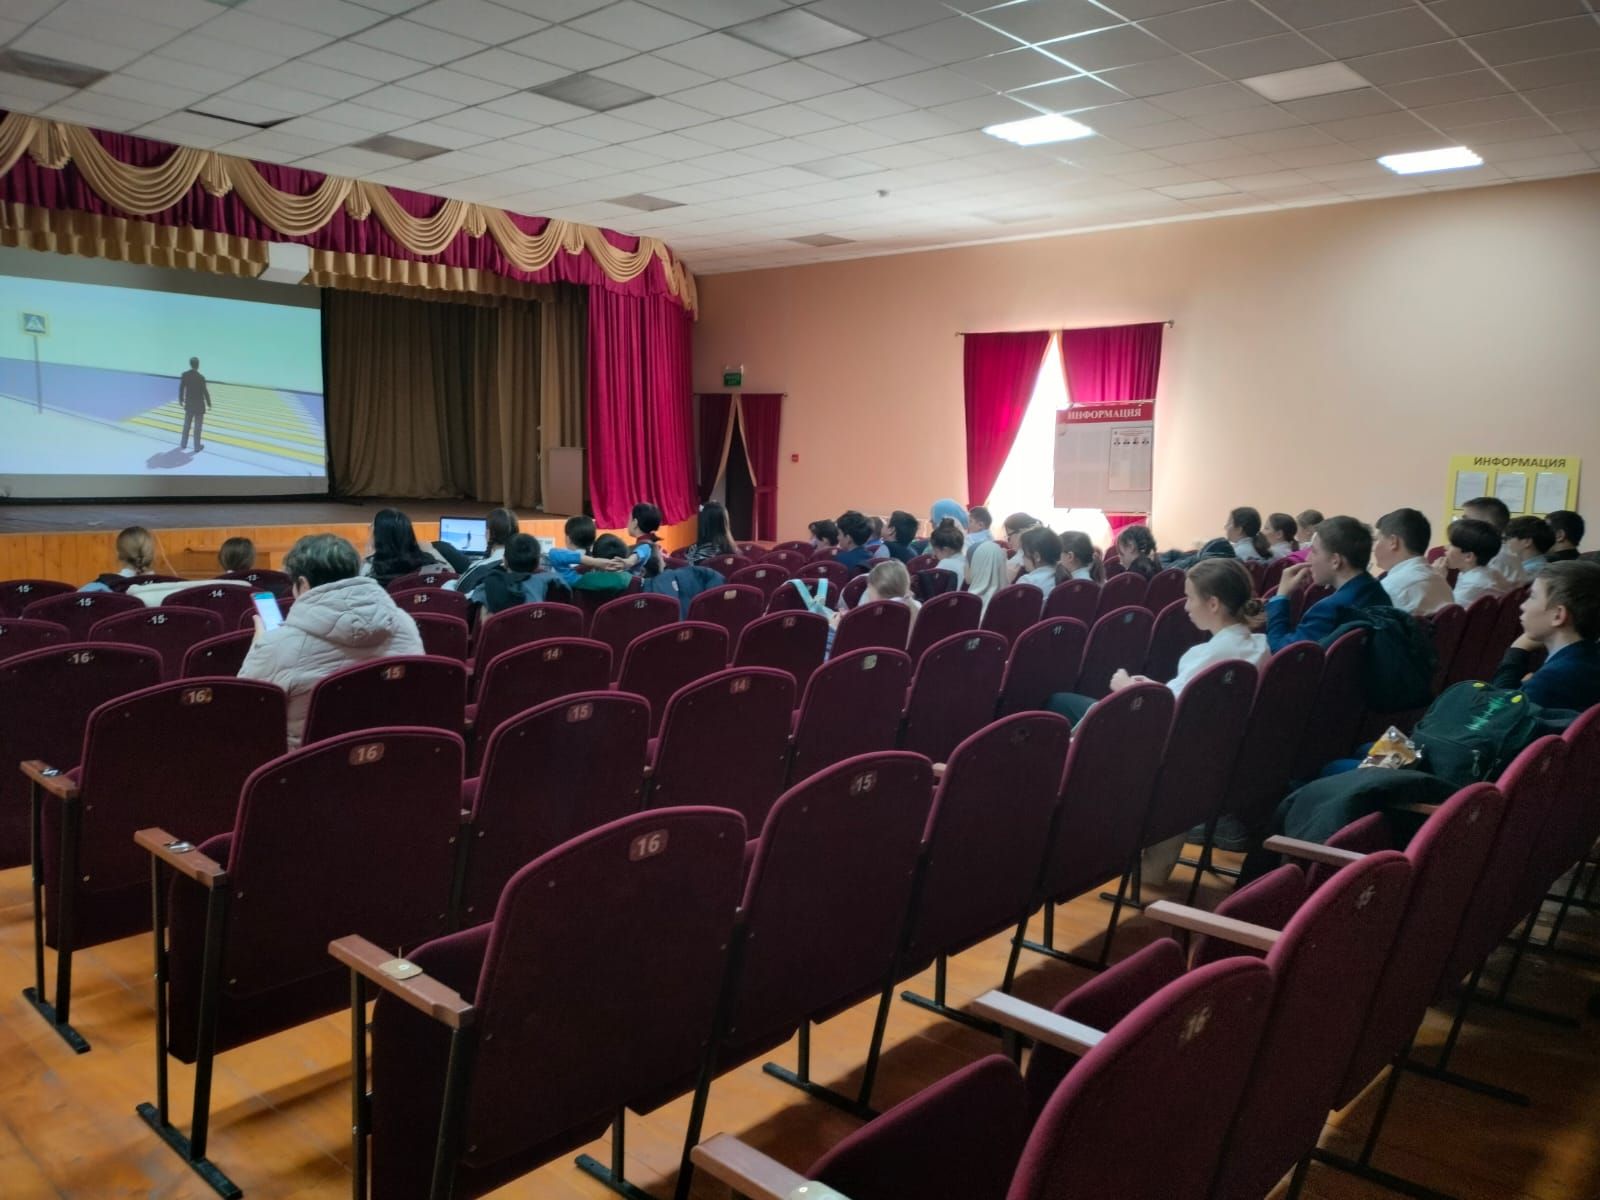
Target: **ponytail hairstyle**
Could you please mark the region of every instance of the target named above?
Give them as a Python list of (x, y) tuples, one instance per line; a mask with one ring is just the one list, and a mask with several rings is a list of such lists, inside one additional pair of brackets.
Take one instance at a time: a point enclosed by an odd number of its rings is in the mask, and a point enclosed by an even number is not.
[(947, 550), (954, 554), (962, 551), (966, 535), (953, 517), (944, 517), (931, 533), (929, 544), (931, 550)]
[(1236, 558), (1219, 558), (1200, 560), (1187, 570), (1187, 578), (1201, 597), (1217, 599), (1229, 616), (1253, 631), (1259, 628), (1263, 621), (1264, 605), (1254, 594), (1253, 578), (1242, 562)]
[(116, 558), (137, 575), (151, 574), (153, 570), (156, 551), (155, 541), (149, 530), (141, 526), (127, 527), (119, 533), (115, 546)]
[[(1088, 567), (1095, 582), (1104, 583), (1105, 575), (1101, 552), (1093, 544), (1087, 534), (1080, 531), (1069, 531), (1060, 535), (1060, 543), (1063, 555), (1071, 554), (1080, 568)], [(1058, 572), (1058, 577), (1065, 577), (1071, 573), (1063, 563)]]
[(1157, 551), (1157, 544), (1149, 527), (1143, 523), (1127, 526), (1117, 535), (1116, 542), (1119, 552), (1123, 546), (1131, 547), (1135, 552), (1134, 557), (1153, 559)]
[(1257, 509), (1247, 506), (1232, 509), (1228, 517), (1228, 523), (1239, 528), (1245, 537), (1251, 541), (1257, 554), (1264, 559), (1270, 557), (1270, 545), (1262, 532), (1262, 519)]
[(1036, 524), (1021, 533), (1019, 549), (1025, 559), (1036, 558), (1040, 561), (1040, 565), (1054, 568), (1058, 583), (1064, 577), (1060, 561), (1063, 551), (1061, 539), (1052, 531), (1041, 525)]
[(1279, 533), (1292, 552), (1300, 548), (1296, 537), (1299, 525), (1295, 518), (1289, 514), (1280, 512), (1268, 515), (1267, 523), (1272, 529)]

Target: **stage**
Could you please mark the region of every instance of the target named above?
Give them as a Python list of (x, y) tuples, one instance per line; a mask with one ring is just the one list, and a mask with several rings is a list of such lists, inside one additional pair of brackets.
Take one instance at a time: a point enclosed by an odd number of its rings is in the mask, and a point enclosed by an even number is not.
[[(495, 505), (459, 500), (343, 500), (323, 499), (200, 502), (186, 501), (89, 504), (6, 504), (0, 507), (0, 579), (39, 578), (81, 583), (118, 568), (113, 547), (118, 531), (131, 525), (143, 525), (154, 534), (158, 545), (157, 572), (188, 578), (210, 578), (217, 569), (217, 550), (226, 538), (248, 537), (257, 545), (257, 565), (276, 568), (298, 537), (317, 532), (334, 532), (349, 539), (365, 555), (372, 516), (383, 507), (398, 507), (412, 516), (420, 540), (435, 540), (441, 516), (482, 517)], [(562, 540), (565, 514), (519, 513), (521, 531)], [(678, 526), (662, 528), (661, 537), (671, 547), (694, 540), (693, 519)]]

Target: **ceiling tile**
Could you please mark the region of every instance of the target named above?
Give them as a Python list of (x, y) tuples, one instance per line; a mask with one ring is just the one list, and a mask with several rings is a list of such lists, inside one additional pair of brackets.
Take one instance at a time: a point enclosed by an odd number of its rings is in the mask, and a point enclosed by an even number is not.
[(1233, 110), (1196, 116), (1193, 120), (1198, 125), (1214, 134), (1231, 135), (1260, 132), (1293, 127), (1303, 123), (1300, 118), (1282, 106), (1263, 105), (1254, 108)]
[(441, 64), (483, 50), (482, 43), (404, 20), (391, 20), (355, 35), (356, 42), (395, 54), (435, 64)]
[(1119, 25), (1111, 28), (1050, 43), (1047, 48), (1050, 53), (1086, 71), (1097, 71), (1157, 60), (1172, 56), (1173, 50), (1151, 35), (1132, 25)]
[(374, 81), (323, 67), (305, 60), (295, 60), (272, 69), (257, 77), (260, 82), (288, 89), (316, 94), (334, 100), (347, 99), (373, 87)]
[[(693, 139), (711, 147), (722, 149), (744, 149), (773, 141), (778, 136), (769, 131), (736, 119), (726, 119), (695, 126), (683, 139)], [(658, 134), (654, 140), (659, 140), (664, 137), (677, 135)], [(706, 151), (702, 149), (697, 152), (702, 154)]]
[(860, 33), (811, 13), (795, 9), (786, 10), (732, 27), (730, 31), (733, 35), (786, 57), (799, 57), (837, 48), (864, 39)]
[[(244, 106), (254, 105), (283, 114), (305, 115), (326, 107), (330, 102), (328, 97), (277, 86), (254, 78), (219, 95)], [(200, 106), (210, 111), (217, 98), (213, 98), (200, 102)]]
[(1399, 106), (1392, 100), (1377, 90), (1368, 88), (1283, 102), (1281, 107), (1307, 121), (1316, 122), (1396, 111)]
[(491, 82), (474, 75), (447, 68), (439, 68), (408, 78), (404, 84), (405, 88), (455, 102), (459, 105), (477, 104), (502, 96), (515, 89), (502, 83)]
[[(1173, 120), (1173, 115), (1145, 101), (1129, 100), (1096, 107), (1087, 114), (1081, 112), (1078, 119), (1091, 124), (1099, 132), (1120, 136), (1121, 131), (1141, 126), (1167, 123)], [(1017, 93), (1016, 98), (1021, 99), (1027, 93)]]
[(1012, 39), (988, 26), (963, 17), (955, 17), (890, 35), (885, 39), (888, 43), (930, 62), (944, 64), (1001, 52), (1016, 45)]
[(1455, 74), (1386, 85), (1387, 94), (1404, 106), (1413, 107), (1471, 99), (1502, 93), (1508, 90), (1505, 82), (1495, 73), (1484, 69)]
[(941, 68), (879, 82), (874, 89), (916, 106), (923, 107), (965, 99), (986, 94), (989, 90), (978, 82), (946, 69)]
[[(384, 14), (373, 7), (341, 0), (248, 0), (241, 7), (242, 11), (310, 29), (336, 37), (346, 37), (384, 19)], [(139, 4), (141, 18), (156, 20), (150, 9), (170, 8), (174, 6)], [(196, 6), (204, 8), (203, 0), (195, 0)]]
[(1180, 120), (1153, 125), (1148, 125), (1122, 131), (1117, 134), (1118, 139), (1127, 145), (1141, 149), (1157, 149), (1180, 144), (1205, 141), (1212, 139), (1212, 132), (1195, 123)]
[(1499, 68), (1499, 75), (1519, 89), (1534, 89), (1600, 79), (1600, 49), (1505, 65)]
[(1007, 91), (1082, 73), (1058, 60), (1030, 48), (1021, 49), (955, 64), (950, 69), (987, 85), (997, 91)]
[(714, 118), (706, 112), (671, 100), (656, 98), (613, 110), (612, 114), (659, 131), (670, 131), (706, 123)]
[(1204, 50), (1268, 36), (1281, 32), (1282, 24), (1248, 0), (1224, 0), (1216, 3), (1143, 21), (1142, 27), (1159, 38), (1184, 51)]
[(1312, 27), (1303, 31), (1304, 35), (1323, 49), (1339, 58), (1350, 58), (1446, 40), (1449, 36), (1447, 31), (1422, 8), (1410, 8), (1368, 17)]
[(546, 22), (486, 0), (434, 0), (406, 13), (406, 19), (432, 28), (461, 35), (489, 45), (507, 42), (533, 33), (546, 26)]
[(204, 27), (205, 37), (252, 47), (269, 47), (283, 58), (295, 57), (316, 50), (333, 40), (332, 35), (268, 19), (235, 9), (206, 22)]
[(1318, 127), (1327, 133), (1342, 140), (1351, 140), (1362, 138), (1428, 134), (1432, 132), (1421, 121), (1408, 113), (1399, 112), (1318, 123)]
[(1185, 90), (1153, 98), (1150, 103), (1177, 116), (1190, 117), (1218, 112), (1257, 107), (1262, 103), (1260, 96), (1235, 83), (1229, 82)]
[(1502, 0), (1430, 0), (1429, 9), (1459, 36), (1464, 36), (1521, 25), (1583, 14), (1586, 10), (1583, 0), (1516, 0), (1512, 3)]
[(1556, 157), (1522, 160), (1500, 164), (1499, 169), (1512, 178), (1535, 178), (1595, 171), (1597, 163), (1592, 156), (1581, 152)]
[(591, 73), (597, 77), (626, 85), (652, 95), (663, 95), (712, 81), (710, 76), (654, 55), (641, 55), (623, 61), (594, 69)]
[(673, 98), (682, 103), (720, 116), (737, 116), (771, 107), (778, 102), (770, 96), (726, 81), (720, 81), (677, 93)]
[(849, 81), (805, 64), (796, 62), (785, 62), (778, 65), (737, 77), (737, 85), (780, 100), (797, 101), (847, 89), (851, 86)]
[(1067, 112), (1098, 106), (1116, 104), (1123, 99), (1121, 94), (1092, 76), (1081, 76), (1011, 92), (1013, 98), (1046, 111)]
[(329, 106), (317, 112), (316, 117), (336, 124), (349, 126), (363, 130), (366, 134), (391, 132), (406, 125), (415, 123), (420, 117), (385, 109), (380, 109), (354, 102), (346, 102)]
[(1527, 118), (1536, 115), (1520, 96), (1509, 94), (1488, 97), (1414, 109), (1418, 117), (1442, 129), (1447, 129), (1496, 121)]
[(861, 84), (872, 83), (922, 71), (931, 67), (929, 62), (881, 41), (866, 41), (807, 57), (805, 61), (807, 65)]
[[(504, 6), (547, 21), (556, 22), (567, 21), (604, 7), (612, 0), (494, 0)], [(669, 8), (669, 4), (663, 3), (658, 7)], [(398, 0), (402, 3), (410, 3), (412, 0)], [(364, 0), (370, 4), (374, 0)]]
[(1194, 57), (1223, 76), (1232, 79), (1240, 79), (1284, 71), (1329, 61), (1330, 56), (1298, 35), (1287, 33), (1196, 53)]
[(1333, 138), (1313, 126), (1295, 126), (1281, 129), (1235, 135), (1233, 140), (1241, 146), (1257, 152), (1271, 153), (1307, 147), (1321, 147), (1334, 144)]
[(515, 89), (522, 90), (550, 82), (568, 73), (563, 68), (502, 49), (490, 49), (453, 62), (448, 70)]
[(518, 92), (486, 103), (482, 108), (505, 115), (539, 124), (552, 124), (587, 115), (588, 110), (543, 96), (527, 92)]
[[(141, 103), (165, 107), (169, 110), (185, 108), (197, 100), (202, 99), (205, 93), (123, 74), (112, 74), (91, 87), (88, 91)], [(21, 77), (12, 77), (6, 81), (8, 85)], [(64, 94), (68, 89), (60, 89)]]
[[(175, 36), (175, 31), (167, 27), (139, 19), (125, 12), (94, 6), (82, 0), (65, 0), (39, 23), (40, 28), (79, 37), (91, 32), (96, 43), (142, 52), (149, 52)], [(22, 29), (22, 22), (17, 22), (16, 28), (4, 33), (6, 40)]]
[[(395, 135), (416, 141), (444, 147), (451, 150), (462, 150), (494, 139), (491, 135), (472, 132), (430, 121), (407, 126), (395, 131)], [(481, 169), (469, 173), (480, 174), (497, 169), (498, 164), (486, 159)]]
[[(262, 72), (280, 64), (290, 55), (213, 39), (191, 32), (162, 46), (161, 58), (184, 61), (214, 72), (224, 73), (230, 84), (244, 77)], [(14, 45), (28, 50), (26, 42), (42, 31), (35, 29)], [(207, 87), (207, 91), (222, 90), (218, 87)], [(77, 61), (84, 61), (81, 50)]]
[(1548, 114), (1558, 113), (1574, 109), (1600, 105), (1600, 80), (1589, 80), (1537, 89), (1525, 93), (1526, 97), (1541, 111)]
[(1121, 24), (1121, 20), (1103, 8), (1084, 0), (1019, 0), (1012, 3), (988, 9), (976, 15), (976, 20), (999, 29), (1023, 41), (1036, 44)]
[(632, 0), (623, 1), (570, 22), (571, 27), (594, 36), (642, 50), (650, 50), (691, 39), (708, 31), (704, 27)]
[(506, 139), (509, 143), (523, 147), (530, 151), (552, 156), (579, 153), (605, 144), (594, 138), (581, 135), (569, 129), (552, 127), (538, 129)]
[(573, 71), (589, 70), (632, 56), (632, 51), (626, 46), (589, 35), (568, 27), (553, 27), (514, 42), (503, 48)]
[(387, 113), (397, 113), (408, 117), (413, 121), (426, 120), (464, 107), (455, 101), (428, 94), (399, 85), (386, 85), (360, 96), (360, 104), (370, 109), (377, 109)]
[(1471, 70), (1481, 67), (1481, 62), (1458, 41), (1447, 41), (1355, 58), (1349, 62), (1350, 68), (1379, 87), (1392, 83), (1432, 77)]
[(729, 77), (775, 65), (784, 61), (780, 56), (744, 41), (719, 32), (714, 32), (660, 49), (658, 56), (690, 68), (720, 77)]
[(939, 21), (948, 16), (949, 10), (937, 0), (873, 0), (865, 4), (857, 0), (821, 0), (809, 5), (808, 11), (870, 37), (881, 37)]
[(344, 41), (303, 57), (306, 62), (382, 82), (392, 82), (428, 69), (428, 63), (413, 57), (407, 57), (349, 41)]
[(1546, 136), (1487, 144), (1479, 154), (1487, 162), (1496, 164), (1521, 159), (1544, 157), (1575, 152), (1580, 148), (1572, 138), (1564, 134)]
[(1321, 166), (1358, 161), (1373, 157), (1360, 148), (1346, 143), (1330, 141), (1320, 145), (1293, 148), (1271, 152), (1271, 157), (1286, 167), (1300, 168), (1314, 166)]
[(1131, 96), (1146, 97), (1171, 93), (1187, 89), (1201, 87), (1217, 82), (1219, 75), (1203, 64), (1187, 57), (1175, 57), (1097, 73), (1103, 81)]
[(1464, 144), (1474, 148), (1496, 142), (1545, 136), (1552, 133), (1552, 122), (1536, 116), (1530, 116), (1480, 124), (1456, 127), (1441, 136), (1440, 145)]
[(1600, 48), (1600, 21), (1593, 16), (1569, 18), (1478, 35), (1465, 39), (1468, 46), (1492, 65), (1511, 63), (1592, 49)]
[(909, 109), (908, 105), (873, 89), (862, 87), (834, 93), (803, 102), (801, 106), (845, 122), (864, 121), (905, 112)]
[(1258, 0), (1262, 7), (1296, 28), (1324, 25), (1340, 19), (1353, 19), (1412, 7), (1415, 0)]

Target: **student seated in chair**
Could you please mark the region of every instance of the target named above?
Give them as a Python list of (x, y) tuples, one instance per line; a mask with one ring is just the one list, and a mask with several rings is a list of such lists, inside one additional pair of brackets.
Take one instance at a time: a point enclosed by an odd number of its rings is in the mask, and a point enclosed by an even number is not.
[(1555, 533), (1546, 520), (1535, 516), (1519, 516), (1508, 522), (1504, 534), (1506, 552), (1517, 560), (1519, 576), (1523, 581), (1532, 581), (1550, 561), (1548, 556), (1555, 543)]
[(1417, 617), (1429, 616), (1454, 602), (1450, 586), (1427, 562), (1425, 557), (1431, 537), (1431, 524), (1425, 515), (1413, 508), (1401, 508), (1379, 517), (1373, 547), (1373, 559), (1383, 573), (1379, 580), (1395, 606)]
[(1270, 544), (1262, 532), (1262, 520), (1258, 509), (1246, 506), (1231, 510), (1225, 522), (1224, 535), (1232, 545), (1237, 558), (1244, 562), (1268, 560), (1270, 554)]
[(908, 562), (916, 556), (912, 544), (916, 538), (919, 525), (918, 519), (912, 514), (903, 510), (894, 510), (889, 517), (883, 546), (888, 556), (903, 563)]
[(1502, 548), (1501, 536), (1493, 526), (1484, 521), (1470, 518), (1461, 518), (1451, 523), (1448, 533), (1448, 551), (1441, 561), (1446, 569), (1452, 569), (1458, 572), (1453, 594), (1454, 602), (1464, 608), (1483, 595), (1498, 595), (1510, 590), (1513, 586), (1503, 574), (1490, 564)]
[(1288, 556), (1299, 550), (1300, 544), (1297, 538), (1298, 523), (1294, 517), (1286, 513), (1270, 513), (1263, 528), (1269, 550), (1269, 559), (1274, 560)]
[(1503, 544), (1506, 530), (1511, 518), (1507, 505), (1497, 497), (1485, 496), (1469, 500), (1462, 508), (1462, 517), (1488, 523), (1502, 540), (1501, 548), (1492, 559), (1482, 563), (1496, 570), (1512, 587), (1528, 581), (1521, 576), (1519, 560)]
[(873, 560), (874, 551), (868, 547), (872, 536), (871, 524), (865, 515), (855, 510), (849, 510), (839, 516), (835, 523), (838, 533), (838, 549), (835, 560), (848, 569), (852, 570)]
[(490, 613), (496, 613), (523, 603), (539, 603), (551, 598), (551, 587), (555, 587), (563, 600), (568, 595), (558, 575), (548, 568), (541, 570), (541, 547), (537, 538), (527, 534), (518, 533), (511, 536), (504, 548), (503, 556), (480, 576), (480, 583), (469, 595), (469, 599), (483, 604)]
[[(564, 533), (567, 544), (565, 549), (553, 548), (544, 558), (563, 583), (570, 588), (578, 584), (580, 567), (593, 571), (624, 572), (635, 560), (629, 557), (602, 558), (591, 553), (596, 543), (596, 524), (591, 516), (573, 516), (565, 522)], [(620, 539), (612, 538), (613, 542), (620, 544)]]
[(1547, 514), (1545, 520), (1555, 535), (1555, 541), (1550, 551), (1546, 556), (1550, 562), (1573, 561), (1580, 556), (1579, 546), (1585, 531), (1585, 522), (1579, 513), (1568, 510), (1556, 510)]
[(946, 517), (933, 531), (929, 540), (929, 551), (937, 561), (937, 568), (951, 573), (955, 581), (950, 590), (959, 590), (966, 585), (966, 560), (963, 553), (965, 534), (952, 518)]
[[(592, 558), (600, 560), (601, 566), (594, 568), (586, 567), (571, 586), (577, 591), (619, 594), (630, 586), (632, 577), (626, 569), (631, 561), (627, 544), (615, 534), (604, 534), (594, 540)], [(613, 566), (612, 562), (621, 562), (621, 567)]]
[[(1284, 570), (1277, 593), (1267, 605), (1268, 640), (1273, 652), (1299, 641), (1321, 641), (1362, 608), (1392, 606), (1389, 594), (1367, 571), (1372, 549), (1372, 532), (1366, 525), (1350, 516), (1336, 516), (1320, 522), (1312, 539), (1307, 561)], [(1296, 624), (1293, 619), (1293, 597), (1309, 580), (1335, 589), (1333, 593), (1310, 606)]]
[[(1521, 607), (1522, 635), (1509, 647), (1492, 681), (1495, 687), (1519, 688), (1528, 699), (1544, 707), (1580, 712), (1600, 702), (1600, 629), (1600, 563), (1573, 561), (1548, 564), (1538, 575)], [(1529, 674), (1531, 654), (1541, 647), (1548, 653), (1544, 664)]]
[(969, 510), (965, 541), (967, 555), (970, 559), (972, 550), (981, 543), (994, 540), (992, 530), (993, 518), (989, 509), (982, 505), (975, 505)]
[(1148, 580), (1163, 569), (1157, 560), (1158, 548), (1152, 532), (1147, 525), (1141, 523), (1126, 527), (1117, 535), (1116, 547), (1124, 571), (1140, 575)]

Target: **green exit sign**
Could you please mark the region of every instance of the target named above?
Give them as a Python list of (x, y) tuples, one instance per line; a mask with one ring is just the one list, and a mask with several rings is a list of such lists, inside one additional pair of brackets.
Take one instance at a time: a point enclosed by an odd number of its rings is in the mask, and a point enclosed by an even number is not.
[(728, 387), (738, 387), (742, 386), (743, 377), (742, 368), (738, 370), (725, 370), (722, 378), (723, 386)]

